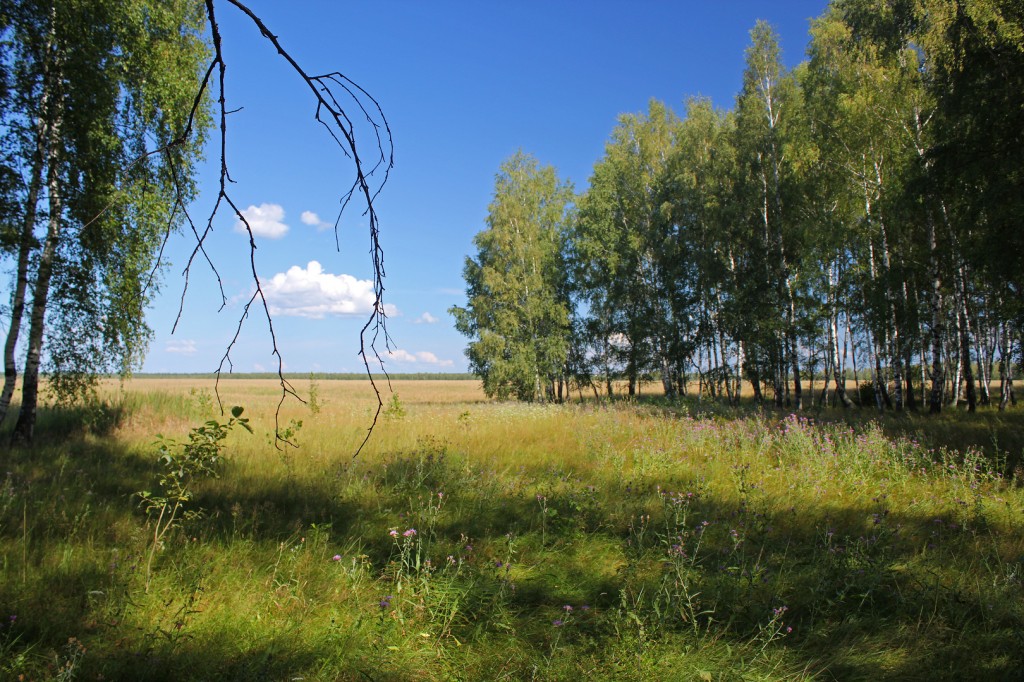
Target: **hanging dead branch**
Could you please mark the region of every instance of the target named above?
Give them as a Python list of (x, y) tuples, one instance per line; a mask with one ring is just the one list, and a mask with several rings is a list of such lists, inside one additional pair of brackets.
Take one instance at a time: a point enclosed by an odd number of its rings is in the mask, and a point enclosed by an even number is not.
[[(315, 103), (314, 120), (323, 126), (339, 149), (352, 164), (355, 179), (340, 192), (340, 209), (334, 225), (336, 248), (340, 249), (339, 227), (342, 215), (355, 199), (359, 202), (369, 223), (370, 253), (373, 271), (374, 302), (372, 312), (360, 332), (360, 355), (377, 399), (377, 408), (367, 434), (355, 454), (365, 445), (382, 411), (383, 401), (370, 368), (371, 357), (383, 366), (378, 346), (383, 341), (385, 352), (391, 348), (383, 299), (385, 270), (379, 235), (379, 222), (374, 204), (393, 167), (393, 142), (390, 128), (378, 101), (359, 85), (340, 72), (312, 76), (307, 74), (258, 15), (238, 0), (225, 0), (249, 18), (309, 89)], [(233, 184), (228, 161), (228, 114), (226, 84), (226, 59), (214, 0), (205, 0), (213, 50), (211, 62), (198, 88), (185, 131), (164, 150), (190, 138), (198, 114), (208, 98), (214, 100), (218, 129), (220, 167), (217, 193), (201, 231), (182, 201), (179, 206), (195, 238), (195, 244), (182, 272), (184, 282), (175, 327), (181, 319), (192, 268), (198, 257), (205, 262), (217, 279), (222, 309), (228, 304), (220, 274), (205, 247), (206, 239), (212, 231), (215, 218), (227, 207), (244, 227), (249, 238), (249, 264), (255, 290), (243, 306), (233, 335), (216, 370), (215, 390), (220, 407), (219, 385), (222, 373), (233, 371), (232, 353), (254, 305), (260, 310), (267, 325), (281, 391), (275, 415), (275, 437), (278, 444), (295, 445), (280, 435), (280, 408), (289, 396), (305, 402), (284, 375), (284, 360), (278, 346), (273, 317), (259, 278), (256, 259), (257, 245), (252, 228), (230, 193), (229, 186)], [(356, 111), (372, 132), (371, 153), (364, 157), (357, 142), (357, 124), (349, 114)]]

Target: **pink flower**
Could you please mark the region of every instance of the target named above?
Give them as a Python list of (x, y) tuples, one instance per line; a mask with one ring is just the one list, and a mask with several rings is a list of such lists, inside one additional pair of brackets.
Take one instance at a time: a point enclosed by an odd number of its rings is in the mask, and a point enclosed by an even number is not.
[(404, 531), (402, 535), (407, 538), (417, 535), (417, 531), (412, 528), (410, 528), (405, 531)]
[(334, 561), (341, 561), (342, 558), (341, 555), (337, 554), (332, 557), (333, 562)]

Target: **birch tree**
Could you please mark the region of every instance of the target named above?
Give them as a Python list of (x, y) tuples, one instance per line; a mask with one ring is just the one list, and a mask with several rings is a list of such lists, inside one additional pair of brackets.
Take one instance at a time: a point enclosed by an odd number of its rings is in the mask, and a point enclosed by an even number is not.
[(665, 243), (660, 208), (659, 183), (670, 155), (679, 121), (664, 104), (652, 100), (647, 114), (621, 116), (591, 177), (589, 189), (582, 198), (573, 236), (575, 281), (588, 310), (588, 326), (594, 339), (608, 348), (627, 377), (629, 395), (635, 395), (641, 378), (656, 371), (669, 381), (667, 389), (670, 394), (673, 373), (679, 374), (678, 363), (674, 362), (687, 320), (679, 314), (679, 292), (671, 260), (661, 256)]
[(781, 406), (786, 399), (790, 374), (793, 382), (792, 404), (799, 410), (803, 403), (797, 322), (797, 265), (800, 261), (800, 224), (796, 207), (798, 190), (796, 168), (800, 98), (796, 81), (783, 66), (776, 34), (763, 20), (751, 30), (752, 45), (748, 48), (742, 89), (737, 99), (736, 112), (737, 150), (740, 167), (739, 192), (749, 232), (747, 246), (751, 260), (744, 284), (749, 295), (747, 313), (757, 319), (754, 343), (761, 368), (771, 372), (776, 404)]
[(464, 277), (467, 287), (467, 306), (454, 306), (449, 311), (455, 318), (457, 330), (471, 339), (466, 352), (472, 372), (481, 378), (487, 396), (545, 402), (556, 397), (556, 383), (564, 376), (569, 340), (569, 309), (560, 257), (573, 199), (571, 186), (559, 180), (553, 167), (540, 165), (536, 159), (520, 151), (502, 164), (496, 179), (494, 197), (488, 208), (486, 228), (475, 236), (476, 256), (465, 260)]
[[(80, 394), (100, 372), (136, 366), (149, 336), (142, 312), (152, 292), (148, 279), (162, 231), (173, 222), (178, 203), (190, 199), (192, 170), (201, 144), (205, 117), (191, 118), (196, 87), (207, 52), (202, 34), (202, 9), (184, 0), (156, 3), (143, 0), (130, 4), (96, 1), (26, 0), (11, 4), (4, 34), (9, 44), (4, 132), (7, 143), (17, 151), (19, 181), (17, 209), (7, 220), (16, 227), (15, 272), (5, 351), (5, 384), (0, 399), (0, 419), (6, 414), (17, 374), (15, 356), (19, 334), (28, 323), (21, 407), (13, 438), (20, 443), (32, 440), (38, 400), (40, 370), (46, 363), (53, 379), (51, 386), (58, 399)], [(170, 144), (190, 125), (194, 133), (185, 144)]]

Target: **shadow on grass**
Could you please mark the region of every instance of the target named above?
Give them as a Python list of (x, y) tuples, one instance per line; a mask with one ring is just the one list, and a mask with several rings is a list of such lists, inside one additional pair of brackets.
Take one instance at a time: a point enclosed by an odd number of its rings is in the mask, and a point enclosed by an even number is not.
[(973, 414), (962, 407), (947, 407), (940, 415), (931, 415), (924, 409), (879, 412), (876, 408), (856, 406), (852, 408), (814, 406), (797, 413), (791, 408), (777, 408), (768, 401), (759, 405), (751, 399), (744, 399), (740, 406), (732, 407), (722, 401), (689, 397), (670, 399), (660, 396), (642, 396), (632, 398), (622, 397), (613, 399), (613, 403), (635, 404), (667, 414), (710, 417), (731, 421), (756, 416), (775, 422), (781, 422), (795, 413), (825, 424), (844, 424), (858, 430), (876, 423), (889, 438), (913, 438), (928, 448), (963, 452), (969, 449), (980, 451), (1008, 477), (1024, 481), (1024, 408), (1014, 407), (1001, 411), (995, 406), (980, 406)]
[[(244, 476), (228, 467), (224, 480), (205, 483), (193, 503), (207, 514), (194, 528), (200, 549), (178, 569), (168, 559), (165, 579), (183, 594), (198, 594), (202, 554), (231, 553), (233, 589), (269, 590), (268, 583), (251, 577), (268, 570), (276, 547), (316, 541), (306, 576), (310, 591), (330, 583), (331, 554), (343, 547), (366, 555), (372, 583), (387, 591), (405, 529), (419, 529), (409, 546), (424, 549), (440, 568), (446, 557), (467, 569), (452, 579), (466, 595), (451, 631), (465, 644), (507, 635), (508, 646), (551, 647), (555, 625), (573, 606), (574, 623), (558, 633), (564, 645), (598, 652), (631, 631), (640, 639), (687, 635), (728, 643), (754, 664), (770, 642), (773, 613), (786, 606), (776, 625), (792, 660), (824, 679), (1017, 679), (1024, 663), (1024, 548), (970, 508), (929, 515), (891, 506), (883, 494), (867, 501), (825, 500), (803, 509), (749, 490), (730, 500), (698, 491), (698, 481), (677, 474), (635, 482), (571, 474), (525, 463), (513, 476), (474, 465), (437, 443), (323, 475), (323, 479)], [(0, 499), (0, 533), (5, 561), (0, 594), (0, 618), (17, 614), (18, 651), (34, 650), (40, 670), (74, 663), (74, 637), (93, 652), (82, 656), (82, 673), (114, 679), (283, 679), (296, 673), (311, 675), (334, 655), (335, 676), (378, 679), (375, 667), (338, 662), (327, 639), (284, 634), (244, 640), (245, 623), (257, 614), (238, 613), (232, 627), (201, 637), (178, 632), (174, 613), (188, 604), (166, 603), (167, 618), (142, 632), (126, 617), (137, 605), (147, 525), (130, 494), (152, 483), (158, 472), (151, 453), (122, 449), (112, 440), (55, 439), (47, 445), (4, 453), (8, 485)], [(236, 541), (258, 546), (251, 556), (234, 549)], [(351, 659), (373, 661), (366, 648)]]

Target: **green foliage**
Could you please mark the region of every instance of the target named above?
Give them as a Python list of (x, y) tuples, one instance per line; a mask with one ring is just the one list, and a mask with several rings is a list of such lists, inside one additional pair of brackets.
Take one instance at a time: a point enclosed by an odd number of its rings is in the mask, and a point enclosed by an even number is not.
[(26, 442), (32, 439), (40, 370), (48, 375), (47, 387), (56, 401), (66, 404), (87, 397), (101, 373), (127, 375), (139, 367), (151, 335), (143, 314), (158, 286), (157, 256), (162, 240), (183, 221), (182, 209), (194, 196), (193, 175), (210, 118), (204, 102), (195, 99), (209, 53), (204, 34), (204, 8), (188, 0), (64, 1), (19, 0), (4, 5), (4, 48), (0, 53), (0, 146), (24, 175), (3, 198), (17, 209), (3, 214), (13, 218), (3, 242), (14, 264), (4, 361), (7, 370), (0, 415), (6, 414), (16, 374), (15, 350), (21, 330), (26, 329), (22, 407), (15, 436)]
[(574, 222), (571, 242), (567, 248), (574, 295), (586, 303), (589, 312), (582, 321), (582, 343), (588, 347), (592, 373), (607, 376), (621, 369), (629, 379), (631, 396), (640, 377), (667, 365), (672, 344), (687, 337), (686, 305), (689, 293), (685, 289), (687, 283), (677, 276), (679, 263), (670, 228), (661, 218), (661, 197), (658, 192), (666, 161), (678, 135), (678, 118), (662, 103), (652, 99), (647, 114), (622, 114), (605, 149), (605, 156), (595, 165), (588, 191), (581, 197), (578, 219)]
[(471, 339), (466, 352), (473, 372), (482, 378), (486, 395), (503, 399), (514, 397), (523, 400), (544, 401), (552, 398), (551, 384), (564, 374), (569, 330), (568, 304), (559, 260), (573, 196), (571, 186), (560, 182), (553, 167), (540, 167), (536, 159), (520, 152), (503, 163), (496, 180), (494, 198), (489, 207), (486, 229), (475, 236), (474, 242), (478, 250), (476, 258), (467, 258), (464, 275), (467, 286), (468, 307), (454, 307), (449, 310), (456, 320), (456, 329)]
[(308, 393), (307, 404), (312, 415), (318, 415), (323, 407), (323, 400), (320, 396), (320, 384), (313, 373), (309, 374), (309, 389)]
[(234, 427), (239, 426), (252, 433), (248, 418), (242, 418), (243, 408), (235, 405), (231, 410), (231, 416), (225, 423), (214, 419), (190, 430), (188, 442), (182, 443), (159, 436), (157, 441), (158, 459), (162, 472), (158, 480), (160, 491), (156, 493), (146, 490), (136, 493), (141, 499), (140, 505), (149, 517), (155, 517), (151, 544), (146, 566), (146, 583), (148, 592), (150, 582), (152, 562), (156, 552), (163, 549), (165, 536), (186, 521), (198, 520), (202, 515), (202, 509), (190, 507), (195, 494), (194, 485), (200, 478), (218, 478), (223, 457), (224, 441)]
[(401, 401), (398, 392), (393, 392), (387, 406), (383, 413), (385, 418), (389, 420), (401, 420), (407, 415), (406, 410)]

